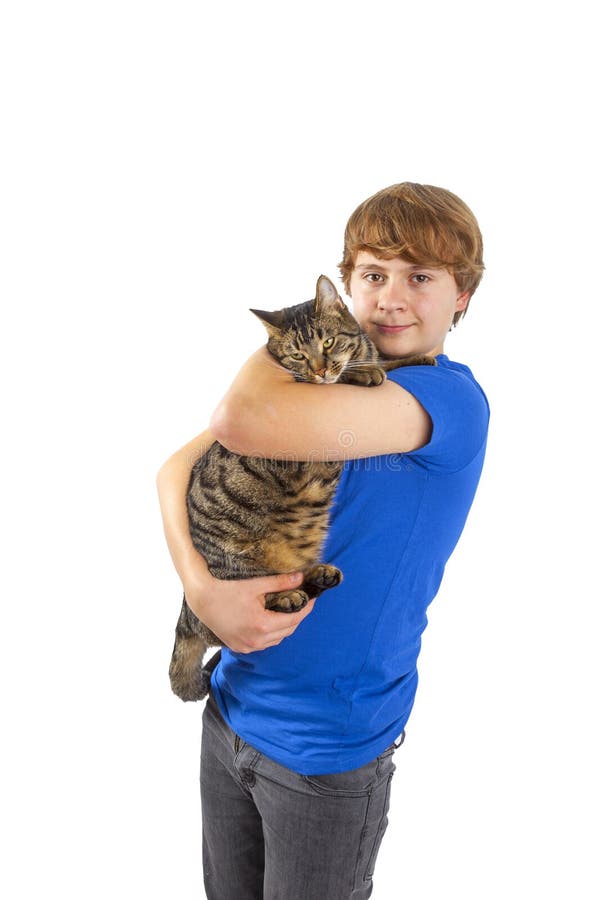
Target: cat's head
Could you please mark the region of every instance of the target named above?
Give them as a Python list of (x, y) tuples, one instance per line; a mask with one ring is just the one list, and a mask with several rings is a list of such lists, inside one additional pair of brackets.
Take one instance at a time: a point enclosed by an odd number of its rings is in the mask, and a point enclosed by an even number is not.
[(333, 383), (338, 380), (346, 365), (356, 357), (361, 345), (361, 332), (358, 324), (340, 297), (333, 283), (322, 274), (317, 281), (316, 297), (312, 300), (276, 311), (251, 310), (264, 323), (269, 335), (267, 346), (272, 355), (299, 380), (315, 383)]

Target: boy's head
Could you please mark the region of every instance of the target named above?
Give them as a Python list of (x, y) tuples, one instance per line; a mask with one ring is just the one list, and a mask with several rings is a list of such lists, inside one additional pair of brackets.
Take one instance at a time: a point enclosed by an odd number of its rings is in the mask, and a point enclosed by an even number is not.
[[(473, 294), (481, 279), (484, 270), (482, 236), (477, 222), (472, 212), (459, 197), (442, 188), (414, 183), (404, 182), (385, 188), (363, 202), (351, 215), (345, 230), (343, 259), (339, 266), (346, 292), (350, 293), (349, 284), (357, 253), (362, 250), (369, 251), (379, 257), (401, 257), (413, 264), (446, 269), (452, 274), (460, 290)], [(467, 311), (457, 312), (453, 321), (454, 326)]]

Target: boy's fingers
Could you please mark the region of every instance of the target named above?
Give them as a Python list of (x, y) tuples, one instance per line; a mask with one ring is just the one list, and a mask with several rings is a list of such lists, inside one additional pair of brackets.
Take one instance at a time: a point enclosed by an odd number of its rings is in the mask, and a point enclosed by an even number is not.
[(276, 630), (278, 631), (291, 633), (303, 619), (307, 617), (313, 610), (316, 598), (313, 598), (301, 609), (295, 612), (283, 612), (275, 610), (265, 610), (274, 623), (281, 627)]
[(282, 585), (276, 589), (283, 590), (295, 587), (302, 583), (304, 576), (302, 572), (298, 572), (294, 573), (287, 573), (281, 576), (282, 581)]
[(312, 611), (316, 602), (316, 598), (311, 598), (304, 608), (297, 613), (291, 615), (295, 615), (298, 617), (296, 621), (299, 622), (308, 616)]
[(260, 580), (261, 584), (260, 586), (263, 593), (270, 593), (278, 591), (286, 590), (297, 587), (301, 584), (304, 576), (302, 572), (287, 573), (270, 576)]

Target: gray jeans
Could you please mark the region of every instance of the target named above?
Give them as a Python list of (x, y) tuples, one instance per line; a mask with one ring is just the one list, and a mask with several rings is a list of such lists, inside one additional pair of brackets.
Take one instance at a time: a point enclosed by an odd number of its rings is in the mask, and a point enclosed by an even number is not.
[(379, 757), (361, 768), (339, 774), (319, 776), (302, 776), (274, 762), (243, 741), (226, 725), (211, 694), (203, 715), (201, 774), (204, 880), (208, 900), (360, 900), (371, 896), (373, 872), (378, 851), (387, 823), (391, 781), (395, 768), (392, 758), (397, 745), (393, 745)]

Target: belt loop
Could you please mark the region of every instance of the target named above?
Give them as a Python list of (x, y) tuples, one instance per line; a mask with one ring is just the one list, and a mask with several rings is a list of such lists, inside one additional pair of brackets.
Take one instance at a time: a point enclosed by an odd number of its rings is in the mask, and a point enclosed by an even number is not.
[(235, 734), (234, 746), (234, 750), (236, 754), (239, 752), (240, 748), (240, 740), (239, 735)]
[(397, 740), (394, 744), (395, 748), (397, 749), (401, 747), (404, 742), (406, 734), (404, 730), (403, 731)]

